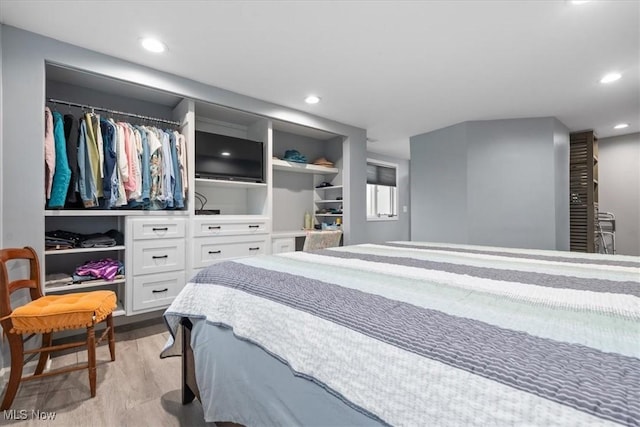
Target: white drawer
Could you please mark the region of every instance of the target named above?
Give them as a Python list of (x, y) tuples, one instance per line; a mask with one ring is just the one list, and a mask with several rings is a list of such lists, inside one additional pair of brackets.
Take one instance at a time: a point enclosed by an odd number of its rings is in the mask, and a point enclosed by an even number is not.
[(213, 218), (209, 219), (198, 219), (194, 220), (194, 230), (193, 234), (195, 237), (214, 236), (242, 235), (265, 234), (269, 232), (267, 220), (263, 218), (254, 220), (248, 219), (230, 221)]
[(281, 238), (272, 238), (272, 254), (284, 253), (289, 252), (294, 252), (296, 248), (296, 241), (295, 237), (285, 237)]
[(169, 306), (173, 300), (185, 285), (184, 271), (176, 272), (133, 277), (133, 310), (136, 311), (152, 309), (156, 309)]
[(193, 263), (192, 268), (196, 269), (207, 266), (218, 261), (249, 256), (253, 256), (267, 253), (267, 238), (262, 236), (237, 236), (217, 239), (197, 238), (193, 240)]
[(132, 223), (132, 232), (134, 240), (159, 239), (176, 238), (185, 237), (185, 220), (182, 218), (136, 218), (130, 220)]
[(136, 275), (157, 273), (180, 270), (183, 270), (185, 266), (185, 244), (184, 239), (168, 239), (160, 241), (143, 241), (134, 243), (133, 254), (133, 274)]

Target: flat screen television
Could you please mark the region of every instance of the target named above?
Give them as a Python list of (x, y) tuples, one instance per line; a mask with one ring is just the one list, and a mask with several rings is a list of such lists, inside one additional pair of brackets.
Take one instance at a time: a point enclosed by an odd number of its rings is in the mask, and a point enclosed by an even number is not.
[(195, 178), (202, 178), (261, 183), (264, 183), (264, 159), (263, 142), (198, 131), (195, 131)]

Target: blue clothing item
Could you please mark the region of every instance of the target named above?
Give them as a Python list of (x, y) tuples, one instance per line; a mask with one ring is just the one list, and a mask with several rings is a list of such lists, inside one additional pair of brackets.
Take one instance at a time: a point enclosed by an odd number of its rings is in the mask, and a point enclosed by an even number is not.
[(148, 142), (147, 137), (147, 131), (142, 127), (136, 126), (137, 130), (140, 132), (142, 144), (143, 151), (141, 159), (142, 174), (142, 191), (141, 195), (144, 206), (148, 206), (150, 202), (151, 173), (150, 170), (150, 151)]
[(116, 130), (113, 124), (101, 117), (100, 122), (100, 131), (102, 136), (104, 157), (103, 170), (104, 177), (103, 184), (104, 203), (106, 208), (112, 208), (114, 204), (111, 196), (113, 184), (112, 179), (117, 160), (114, 144), (115, 141), (114, 136)]
[(89, 152), (86, 145), (89, 143), (87, 136), (87, 124), (85, 120), (81, 118), (80, 125), (80, 130), (78, 148), (78, 163), (79, 169), (78, 188), (84, 207), (89, 208), (98, 206), (98, 201), (95, 181), (94, 181), (89, 158)]
[(174, 203), (173, 197), (175, 186), (175, 181), (174, 172), (172, 164), (173, 163), (171, 153), (170, 140), (169, 133), (159, 130), (162, 137), (161, 141), (162, 145), (163, 161), (163, 175), (164, 189), (163, 194), (164, 198), (163, 203), (163, 208), (174, 208)]
[(60, 208), (64, 207), (71, 177), (71, 170), (69, 167), (66, 149), (66, 141), (64, 133), (64, 125), (63, 116), (57, 112), (53, 112), (53, 132), (54, 136), (56, 160), (55, 169), (49, 203), (49, 208)]
[(291, 150), (286, 150), (285, 153), (283, 160), (291, 162), (303, 163), (307, 163), (307, 158), (298, 151), (293, 149), (289, 149)]
[(171, 150), (173, 171), (175, 180), (175, 184), (173, 192), (174, 207), (178, 209), (184, 208), (184, 203), (182, 195), (182, 179), (179, 166), (177, 148), (177, 142), (175, 134), (171, 131), (167, 131), (170, 137), (170, 146)]

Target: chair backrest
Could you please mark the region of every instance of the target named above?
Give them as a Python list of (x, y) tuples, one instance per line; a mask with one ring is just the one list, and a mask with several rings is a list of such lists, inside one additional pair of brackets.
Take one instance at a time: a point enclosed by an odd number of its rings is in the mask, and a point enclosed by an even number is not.
[[(29, 246), (24, 248), (9, 248), (0, 250), (0, 319), (10, 315), (12, 311), (10, 295), (14, 292), (23, 288), (28, 288), (32, 301), (43, 296), (41, 287), (40, 268), (38, 258), (34, 249)], [(10, 281), (8, 263), (11, 261), (21, 261), (28, 261), (29, 265), (29, 277), (17, 279)]]
[(333, 247), (338, 247), (342, 233), (342, 231), (338, 230), (336, 231), (307, 231), (305, 240), (304, 242), (303, 251), (310, 251), (323, 249)]

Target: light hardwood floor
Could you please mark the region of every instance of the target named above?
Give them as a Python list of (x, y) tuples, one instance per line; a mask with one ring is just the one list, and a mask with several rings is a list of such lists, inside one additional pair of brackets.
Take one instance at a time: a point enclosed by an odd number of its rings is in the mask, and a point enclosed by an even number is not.
[[(17, 411), (24, 410), (27, 414), (27, 420), (7, 419), (7, 414), (0, 411), (0, 425), (31, 426), (201, 426), (215, 427), (215, 423), (205, 423), (201, 405), (197, 400), (188, 405), (181, 405), (181, 360), (178, 356), (160, 360), (159, 355), (169, 335), (165, 326), (161, 321), (151, 321), (137, 327), (125, 326), (116, 328), (116, 361), (110, 363), (108, 347), (103, 344), (97, 350), (97, 394), (95, 398), (90, 398), (87, 370), (83, 370), (22, 383), (11, 409)], [(87, 355), (86, 350), (52, 357), (52, 369), (71, 363), (86, 361)], [(32, 409), (42, 413), (55, 412), (55, 419), (45, 421), (32, 418)], [(17, 418), (21, 417), (20, 412), (16, 412)]]

